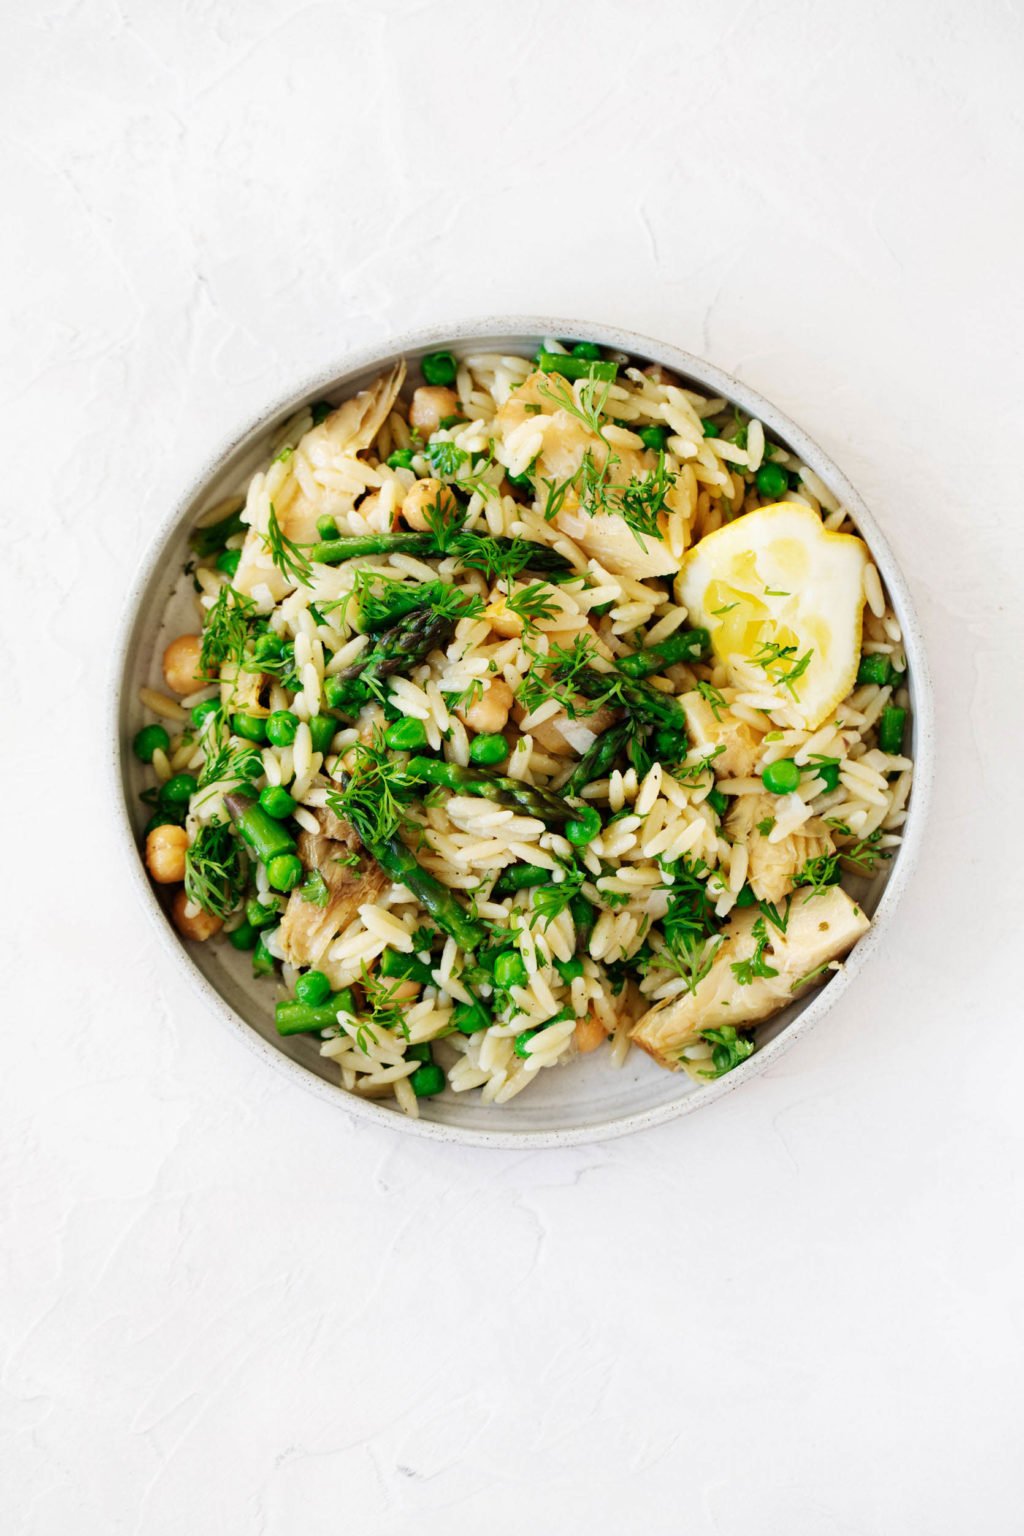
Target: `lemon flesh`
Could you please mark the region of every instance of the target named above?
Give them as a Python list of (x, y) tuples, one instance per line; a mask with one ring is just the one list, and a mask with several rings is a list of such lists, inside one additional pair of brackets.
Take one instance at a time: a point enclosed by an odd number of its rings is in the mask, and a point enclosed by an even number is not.
[(733, 682), (740, 688), (771, 694), (786, 720), (811, 731), (823, 723), (854, 686), (860, 657), (867, 548), (859, 537), (826, 531), (813, 509), (792, 501), (757, 508), (704, 537), (683, 558), (678, 591), (692, 622), (708, 629), (715, 654), (728, 668)]

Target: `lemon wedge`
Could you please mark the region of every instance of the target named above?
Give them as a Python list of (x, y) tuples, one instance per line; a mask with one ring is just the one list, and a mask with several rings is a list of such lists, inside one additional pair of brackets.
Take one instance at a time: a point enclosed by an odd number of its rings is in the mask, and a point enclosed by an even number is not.
[(678, 591), (692, 622), (708, 629), (715, 654), (725, 663), (736, 686), (771, 693), (786, 721), (812, 731), (822, 724), (854, 685), (859, 662), (864, 600), (863, 582), (868, 553), (862, 539), (825, 530), (817, 513), (801, 503), (781, 502), (756, 509), (704, 537), (683, 557)]

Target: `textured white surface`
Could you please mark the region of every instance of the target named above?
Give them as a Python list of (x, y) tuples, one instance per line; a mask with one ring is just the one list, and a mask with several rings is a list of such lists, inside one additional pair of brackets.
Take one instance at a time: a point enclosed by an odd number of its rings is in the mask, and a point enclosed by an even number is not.
[[(1020, 820), (1007, 795), (1024, 758), (1020, 708), (1024, 535), (1020, 501), (1022, 20), (1012, 5), (880, 4), (376, 3), (6, 4), (2, 126), (6, 577), (0, 615), (6, 671), (3, 1257), (0, 1496), (5, 1530), (38, 1533), (405, 1533), (550, 1531), (862, 1536), (1020, 1530), (1021, 1194)], [(889, 947), (819, 1031), (766, 1076), (700, 1116), (634, 1139), (570, 1152), (482, 1153), (402, 1140), (296, 1091), (235, 1045), (170, 974), (113, 856), (97, 721), (119, 597), (153, 524), (213, 443), (319, 364), (410, 325), (497, 309), (590, 314), (675, 340), (736, 372), (781, 404), (834, 454), (882, 520), (910, 577), (930, 640), (942, 740), (932, 842)]]

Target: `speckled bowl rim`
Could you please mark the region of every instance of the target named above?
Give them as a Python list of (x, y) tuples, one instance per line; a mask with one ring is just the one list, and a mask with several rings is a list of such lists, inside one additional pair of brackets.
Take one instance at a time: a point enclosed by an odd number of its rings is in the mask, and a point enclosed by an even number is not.
[[(907, 583), (877, 522), (845, 475), (796, 423), (749, 386), (701, 358), (669, 343), (602, 323), (548, 316), (495, 316), (414, 330), (374, 346), (355, 349), (309, 376), (244, 425), (204, 464), (153, 536), (127, 593), (114, 652), (109, 700), (110, 781), (119, 841), (139, 900), (155, 928), (171, 963), (219, 1018), (260, 1057), (300, 1085), (349, 1114), (399, 1132), (436, 1141), (497, 1148), (566, 1147), (619, 1137), (690, 1114), (732, 1093), (780, 1059), (835, 1006), (885, 940), (896, 908), (917, 865), (932, 794), (935, 756), (934, 698), (924, 639)], [(123, 772), (124, 710), (132, 706), (121, 696), (133, 631), (145, 590), (157, 571), (160, 553), (200, 491), (234, 449), (285, 418), (305, 400), (342, 387), (348, 379), (408, 352), (450, 343), (463, 346), (477, 339), (504, 338), (510, 343), (540, 336), (580, 337), (657, 362), (694, 380), (711, 395), (725, 396), (785, 440), (847, 507), (870, 549), (901, 625), (912, 685), (915, 779), (901, 846), (894, 860), (868, 932), (855, 946), (841, 970), (781, 1032), (727, 1076), (657, 1107), (562, 1130), (475, 1129), (408, 1117), (324, 1081), (261, 1038), (226, 1002), (195, 966), (173, 932), (143, 870), (128, 810), (128, 794)]]

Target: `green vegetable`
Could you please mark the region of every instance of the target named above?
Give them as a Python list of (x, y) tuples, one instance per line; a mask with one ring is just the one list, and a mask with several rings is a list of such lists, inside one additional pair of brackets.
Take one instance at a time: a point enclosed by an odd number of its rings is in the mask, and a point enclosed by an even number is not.
[(416, 1097), (429, 1097), (440, 1093), (444, 1089), (446, 1081), (443, 1069), (432, 1061), (417, 1068), (407, 1079)]
[(735, 904), (737, 908), (748, 908), (757, 904), (757, 899), (752, 889), (749, 884), (744, 884), (737, 896)]
[(388, 947), (382, 954), (380, 964), (380, 974), (385, 977), (395, 979), (412, 980), (422, 985), (430, 984), (433, 980), (430, 966), (419, 959), (416, 954), (405, 954)]
[(517, 891), (546, 883), (552, 879), (552, 871), (545, 867), (524, 863), (509, 865), (501, 873), (493, 888), (493, 896), (503, 897), (513, 894)]
[(386, 459), (386, 464), (393, 469), (412, 469), (414, 456), (412, 449), (397, 449)]
[(572, 774), (563, 787), (564, 795), (579, 797), (586, 785), (598, 779), (604, 778), (612, 769), (619, 754), (625, 747), (634, 729), (628, 720), (610, 728), (598, 737), (584, 753)]
[(297, 802), (289, 792), (280, 786), (266, 786), (260, 791), (259, 804), (268, 814), (276, 820), (283, 820), (292, 814), (296, 808)]
[(702, 428), (703, 436), (707, 438), (716, 438), (720, 436), (720, 429), (715, 422), (709, 419), (705, 419), (702, 423)]
[(496, 958), (494, 968), (494, 982), (499, 988), (506, 989), (514, 985), (523, 986), (527, 985), (528, 975), (525, 963), (517, 950), (502, 951)]
[(408, 762), (408, 771), (412, 778), (446, 787), (457, 793), (486, 798), (497, 803), (517, 808), (553, 827), (563, 827), (575, 813), (560, 797), (552, 792), (527, 785), (521, 781), (416, 755)]
[(328, 751), (337, 728), (337, 723), (332, 716), (324, 714), (316, 714), (310, 718), (308, 723), (310, 728), (313, 750), (323, 754)]
[(717, 1078), (732, 1070), (753, 1053), (754, 1047), (753, 1042), (748, 1039), (738, 1036), (736, 1028), (731, 1025), (724, 1025), (719, 1028), (711, 1028), (701, 1031), (701, 1038), (706, 1042), (713, 1045), (712, 1058), (714, 1071), (701, 1071), (700, 1076), (712, 1079)]
[(156, 811), (146, 822), (143, 829), (143, 838), (148, 837), (149, 833), (159, 827), (167, 825), (183, 825), (183, 818), (180, 811), (176, 814), (164, 811)]
[(194, 705), (190, 712), (191, 723), (198, 729), (202, 727), (203, 723), (208, 716), (217, 712), (220, 706), (217, 698), (211, 698)]
[(453, 892), (420, 865), (413, 854), (397, 836), (393, 835), (387, 839), (369, 844), (368, 850), (382, 867), (394, 880), (407, 886), (439, 926), (454, 939), (461, 949), (471, 951), (482, 945), (487, 935), (485, 926), (466, 912)]
[(424, 607), (404, 615), (398, 622), (376, 636), (375, 640), (349, 666), (325, 679), (324, 694), (330, 706), (352, 716), (372, 697), (380, 697), (383, 680), (397, 673), (401, 675), (436, 648), (443, 648), (454, 634), (456, 615)]
[(488, 1028), (492, 1022), (492, 1016), (481, 1001), (475, 1000), (471, 1003), (461, 1003), (456, 1006), (452, 1014), (452, 1023), (459, 1032), (468, 1036)]
[(511, 486), (520, 491), (532, 494), (533, 490), (533, 478), (528, 471), (518, 475), (512, 475), (506, 471), (506, 478)]
[(262, 744), (267, 740), (266, 717), (247, 714), (233, 714), (231, 724), (232, 731), (238, 736), (258, 744)]
[(275, 1022), (278, 1033), (284, 1036), (322, 1030), (336, 1024), (338, 1011), (342, 1006), (339, 993), (317, 1006), (298, 1000), (279, 1001), (275, 1008)]
[(200, 558), (206, 558), (224, 549), (229, 538), (246, 530), (241, 518), (241, 506), (239, 509), (213, 524), (194, 530), (190, 540), (192, 548)]
[(165, 728), (158, 724), (151, 724), (142, 728), (135, 736), (133, 742), (133, 749), (137, 758), (144, 763), (151, 763), (155, 752), (159, 750), (165, 752), (169, 749), (170, 737)]
[(581, 894), (577, 894), (570, 900), (570, 910), (572, 917), (578, 946), (586, 944), (597, 917), (597, 910), (591, 902)]
[(225, 807), (238, 828), (240, 835), (261, 862), (267, 865), (278, 856), (294, 854), (296, 843), (281, 822), (270, 816), (260, 804), (243, 794), (234, 792), (224, 796)]
[(729, 801), (727, 796), (716, 787), (710, 790), (706, 798), (708, 802), (719, 818), (724, 817), (728, 808)]
[(769, 462), (761, 465), (756, 474), (756, 486), (760, 495), (775, 500), (784, 495), (788, 488), (788, 477), (784, 469), (779, 465)]
[(235, 577), (241, 558), (241, 551), (237, 549), (229, 549), (223, 551), (218, 557), (215, 563), (217, 569), (224, 573), (230, 578)]
[(861, 656), (856, 680), (858, 684), (871, 684), (885, 686), (891, 683), (895, 674), (889, 656), (881, 653), (868, 653)]
[(840, 766), (839, 760), (818, 757), (811, 759), (810, 765), (805, 771), (822, 780), (825, 787), (825, 792), (832, 792), (839, 786)]
[(471, 762), (479, 766), (494, 766), (504, 761), (509, 756), (509, 748), (504, 736), (498, 733), (485, 733), (475, 736), (470, 747), (469, 754)]
[(268, 717), (265, 724), (267, 738), (271, 744), (277, 747), (285, 747), (293, 744), (298, 730), (299, 722), (298, 717), (288, 710), (276, 710)]
[(389, 725), (385, 731), (384, 738), (387, 746), (393, 750), (415, 751), (426, 746), (428, 740), (426, 727), (421, 720), (410, 717), (403, 717)]
[(336, 518), (329, 515), (324, 515), (317, 519), (316, 525), (317, 535), (320, 540), (330, 540), (338, 537), (338, 530)]
[(586, 846), (601, 832), (601, 820), (600, 815), (594, 806), (586, 805), (573, 812), (572, 818), (565, 827), (565, 837), (576, 846)]
[(781, 759), (766, 766), (761, 775), (763, 786), (771, 793), (778, 795), (790, 794), (798, 788), (801, 776), (799, 766), (791, 759)]
[(424, 379), (429, 385), (448, 386), (454, 383), (457, 376), (457, 362), (451, 351), (440, 351), (423, 356), (421, 367)]
[(321, 425), (334, 410), (335, 408), (330, 402), (321, 400), (313, 403), (310, 408), (314, 427)]
[(276, 904), (272, 906), (266, 906), (256, 898), (250, 898), (246, 903), (245, 909), (246, 919), (254, 929), (260, 930), (275, 925), (279, 916)]
[(530, 1055), (529, 1042), (540, 1032), (539, 1028), (532, 1028), (521, 1032), (514, 1038), (514, 1052), (516, 1056), (525, 1059)]
[(619, 658), (616, 663), (618, 670), (630, 678), (638, 680), (663, 671), (670, 666), (682, 662), (691, 663), (707, 659), (711, 651), (709, 632), (701, 627), (677, 632), (659, 644)]
[(653, 742), (655, 752), (658, 760), (671, 764), (680, 762), (686, 755), (689, 744), (685, 730), (670, 728), (661, 728), (654, 733)]
[(272, 974), (276, 965), (275, 958), (266, 946), (262, 933), (253, 954), (253, 962), (252, 967), (254, 976)]
[(878, 741), (880, 749), (887, 754), (901, 755), (907, 712), (904, 708), (889, 706), (883, 709), (879, 726)]
[(173, 776), (160, 787), (158, 798), (159, 805), (162, 809), (187, 806), (197, 787), (197, 779), (192, 774), (181, 773)]
[(325, 1004), (331, 993), (331, 983), (323, 972), (314, 969), (306, 972), (298, 977), (295, 983), (295, 996), (298, 1001), (313, 1007), (319, 1007)]
[(554, 965), (563, 982), (568, 985), (573, 980), (583, 976), (583, 960), (579, 956), (574, 956), (565, 961), (555, 958)]
[(598, 345), (590, 342), (578, 342), (572, 348), (572, 355), (589, 361), (599, 361), (601, 357), (601, 350)]
[(639, 430), (638, 434), (645, 447), (659, 452), (664, 451), (669, 432), (667, 428), (662, 426), (650, 425)]
[(297, 855), (290, 853), (281, 853), (270, 859), (266, 864), (268, 882), (274, 890), (287, 892), (295, 888), (303, 878), (303, 866)]
[(248, 951), (256, 949), (259, 940), (259, 932), (246, 919), (228, 934), (229, 941), (233, 947), (240, 951)]
[(319, 564), (336, 565), (355, 558), (394, 553), (402, 553), (436, 558), (450, 554), (470, 568), (481, 569), (485, 575), (515, 576), (528, 567), (544, 572), (568, 574), (572, 569), (570, 561), (547, 546), (521, 539), (489, 537), (473, 532), (430, 532), (399, 532), (342, 537), (309, 546), (310, 559)]
[(613, 382), (617, 375), (618, 365), (613, 362), (596, 361), (572, 355), (556, 354), (541, 350), (538, 354), (537, 363), (540, 370), (546, 373), (555, 373), (569, 380), (596, 379)]
[(413, 1060), (423, 1063), (433, 1062), (431, 1043), (427, 1042), (406, 1045), (405, 1056), (407, 1060)]

